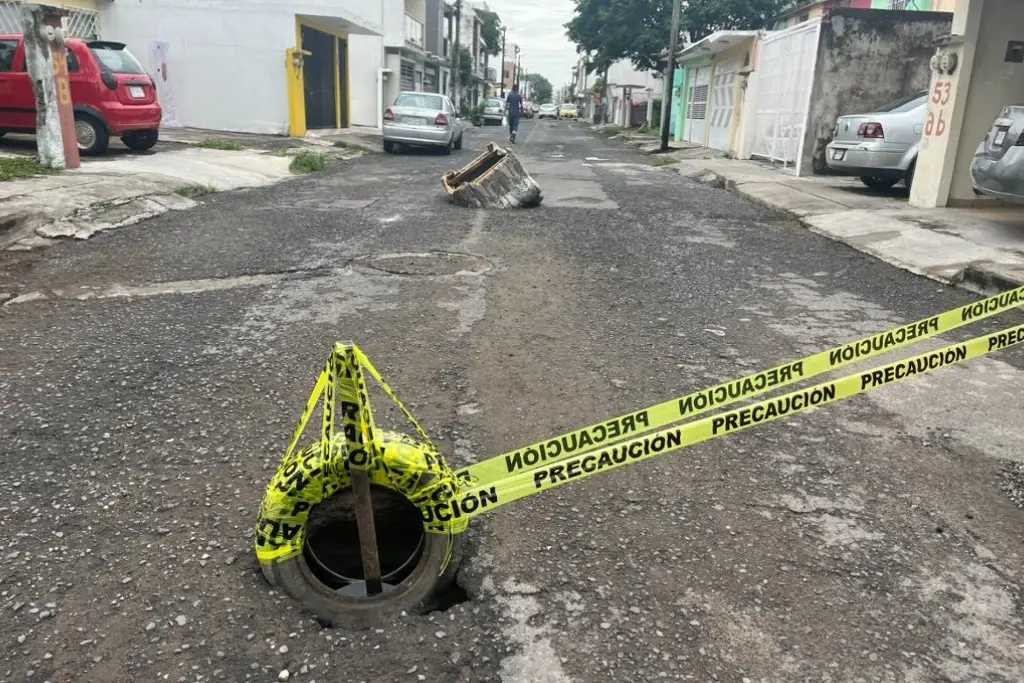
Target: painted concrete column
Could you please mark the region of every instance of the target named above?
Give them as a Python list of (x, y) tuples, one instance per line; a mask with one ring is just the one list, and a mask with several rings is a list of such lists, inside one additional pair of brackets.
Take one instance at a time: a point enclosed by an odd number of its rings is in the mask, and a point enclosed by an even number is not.
[[(970, 159), (979, 141), (963, 134), (968, 111), (969, 97), (973, 97), (972, 81), (986, 0), (956, 0), (950, 43), (937, 49), (936, 54), (941, 60), (944, 56), (945, 69), (940, 65), (933, 69), (929, 90), (930, 94), (920, 152), (917, 162), (910, 199), (910, 205), (924, 208), (945, 207), (954, 197), (951, 192), (955, 175), (969, 173)], [(972, 191), (970, 196), (958, 197), (964, 200), (974, 199)], [(954, 61), (956, 70), (948, 72)]]

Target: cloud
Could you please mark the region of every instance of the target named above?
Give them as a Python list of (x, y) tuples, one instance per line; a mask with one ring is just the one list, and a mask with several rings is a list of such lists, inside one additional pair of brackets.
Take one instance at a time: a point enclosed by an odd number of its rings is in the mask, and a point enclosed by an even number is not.
[(507, 30), (507, 43), (520, 45), (524, 69), (529, 73), (539, 73), (548, 79), (556, 88), (570, 81), (572, 71), (577, 61), (575, 45), (566, 38), (564, 25), (573, 17), (574, 0), (486, 0), (490, 9), (498, 14)]

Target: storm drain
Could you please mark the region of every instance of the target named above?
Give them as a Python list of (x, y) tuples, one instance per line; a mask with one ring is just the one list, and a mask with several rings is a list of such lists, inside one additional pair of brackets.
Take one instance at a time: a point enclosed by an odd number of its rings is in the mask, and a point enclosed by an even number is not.
[(481, 275), (490, 270), (492, 265), (486, 258), (477, 255), (451, 252), (434, 251), (423, 253), (400, 253), (362, 256), (353, 260), (353, 264), (374, 270), (396, 275), (412, 276)]

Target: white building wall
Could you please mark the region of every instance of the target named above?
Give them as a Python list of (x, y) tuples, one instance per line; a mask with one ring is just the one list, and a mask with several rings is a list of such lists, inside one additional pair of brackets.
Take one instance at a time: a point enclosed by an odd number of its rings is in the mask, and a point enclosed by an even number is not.
[(348, 42), (349, 48), (349, 62), (348, 69), (350, 85), (350, 123), (354, 126), (380, 127), (384, 106), (383, 102), (384, 94), (382, 90), (383, 84), (380, 71), (384, 66), (384, 47), (380, 36), (350, 35)]
[(656, 78), (652, 72), (644, 72), (637, 70), (629, 60), (620, 60), (608, 68), (608, 86), (631, 86), (642, 89), (653, 88), (655, 97), (659, 97), (662, 91), (662, 79)]
[[(164, 125), (180, 125), (210, 129), (272, 134), (289, 134), (289, 120), (285, 50), (296, 45), (296, 15), (341, 17), (360, 26), (363, 31), (382, 32), (382, 5), (380, 0), (307, 0), (295, 3), (284, 0), (137, 0), (106, 4), (100, 11), (105, 39), (123, 41), (153, 75), (159, 75), (161, 58), (166, 63), (167, 79), (157, 78), (161, 102), (165, 110)], [(352, 123), (365, 120), (368, 112), (376, 109), (377, 88), (362, 90), (370, 77), (361, 70), (372, 70), (374, 83), (381, 59), (370, 60), (371, 52), (350, 51)]]

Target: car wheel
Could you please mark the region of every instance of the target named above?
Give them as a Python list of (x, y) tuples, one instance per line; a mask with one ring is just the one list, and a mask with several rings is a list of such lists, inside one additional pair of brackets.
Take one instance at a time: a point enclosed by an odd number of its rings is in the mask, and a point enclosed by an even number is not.
[(76, 136), (80, 155), (96, 155), (101, 154), (107, 149), (109, 142), (109, 136), (103, 124), (93, 116), (83, 113), (75, 113), (75, 122)]
[(916, 159), (911, 164), (908, 169), (905, 178), (905, 185), (909, 193), (912, 189), (913, 180), (916, 169)]
[(121, 138), (122, 142), (130, 149), (137, 151), (143, 151), (151, 149), (158, 142), (159, 136), (158, 130), (147, 130), (143, 131), (138, 131), (127, 134)]
[(895, 178), (871, 176), (861, 176), (861, 180), (864, 185), (872, 189), (882, 190), (891, 188), (899, 182), (899, 178)]
[(463, 141), (464, 133), (460, 133), (460, 134), (454, 145), (454, 149), (459, 150), (463, 150)]
[(385, 140), (383, 143), (383, 151), (388, 154), (393, 154), (395, 151), (395, 142)]
[(442, 153), (447, 156), (452, 154), (454, 143), (454, 139), (447, 142), (442, 149)]

